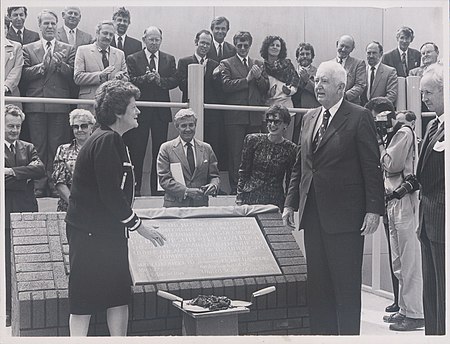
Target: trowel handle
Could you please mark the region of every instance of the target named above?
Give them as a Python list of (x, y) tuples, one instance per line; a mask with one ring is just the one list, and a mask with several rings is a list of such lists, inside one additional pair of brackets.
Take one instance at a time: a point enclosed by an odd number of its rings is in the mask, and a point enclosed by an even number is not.
[(162, 291), (163, 290), (158, 290), (157, 295), (160, 297), (167, 299), (171, 301), (177, 301), (181, 302), (184, 300), (180, 297), (175, 295), (168, 292)]
[(270, 286), (257, 291), (253, 292), (252, 297), (257, 297), (271, 293), (275, 291), (276, 289), (276, 287), (274, 286)]

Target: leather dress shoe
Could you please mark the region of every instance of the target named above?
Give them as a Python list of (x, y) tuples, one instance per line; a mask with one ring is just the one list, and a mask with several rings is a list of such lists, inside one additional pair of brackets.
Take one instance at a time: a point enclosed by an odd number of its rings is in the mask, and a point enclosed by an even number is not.
[(400, 309), (397, 303), (394, 302), (394, 303), (390, 305), (385, 308), (385, 312), (390, 313), (394, 313), (399, 311)]
[(398, 312), (390, 315), (387, 315), (383, 316), (383, 321), (387, 323), (400, 323), (405, 317), (405, 315), (403, 315)]
[(406, 317), (404, 317), (402, 321), (398, 323), (394, 323), (389, 326), (389, 329), (393, 331), (412, 331), (424, 328), (425, 324), (423, 319), (418, 319)]

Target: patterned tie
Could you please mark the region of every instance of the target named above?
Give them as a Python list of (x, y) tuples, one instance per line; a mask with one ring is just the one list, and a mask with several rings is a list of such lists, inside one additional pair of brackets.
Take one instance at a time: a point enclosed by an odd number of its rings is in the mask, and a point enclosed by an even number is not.
[(104, 68), (107, 68), (109, 65), (109, 63), (107, 55), (107, 51), (103, 49), (101, 50), (102, 56), (102, 60)]
[(151, 71), (154, 72), (156, 71), (155, 56), (156, 58), (155, 54), (152, 53), (150, 57), (150, 61), (149, 66)]
[(222, 43), (219, 43), (218, 49), (218, 53), (217, 56), (218, 54), (218, 59), (221, 60), (222, 60), (223, 54), (222, 47)]
[(68, 40), (70, 45), (75, 45), (75, 37), (74, 30), (71, 29), (69, 32), (69, 35)]
[(247, 58), (243, 58), (243, 64), (247, 71), (248, 71), (248, 69)]
[(17, 163), (16, 158), (16, 149), (14, 143), (11, 143), (9, 148), (10, 148), (11, 153), (13, 157), (15, 165)]
[(193, 150), (191, 141), (186, 143), (187, 153), (187, 158), (191, 174), (193, 174), (195, 169), (195, 164)]
[(339, 58), (338, 63), (342, 65), (343, 63), (343, 59), (341, 58)]
[(18, 38), (20, 43), (23, 44), (22, 31), (19, 29), (17, 32)]
[(120, 35), (118, 38), (118, 43), (117, 48), (121, 50), (123, 50), (122, 39), (122, 38)]
[(435, 119), (433, 123), (431, 125), (429, 130), (428, 141), (429, 142), (433, 139), (436, 134), (438, 130), (439, 124), (439, 120), (437, 119)]
[(204, 58), (201, 58), (200, 63), (202, 66), (204, 63)]
[(51, 50), (51, 42), (49, 41), (47, 41), (46, 46), (46, 51), (44, 57), (44, 63), (48, 66), (50, 65), (52, 57)]
[(313, 140), (312, 145), (313, 151), (314, 153), (317, 149), (326, 131), (328, 124), (330, 116), (331, 115), (329, 111), (327, 110), (326, 110), (323, 115), (323, 118), (322, 123), (317, 132)]
[(401, 56), (401, 60), (403, 71), (406, 77), (407, 75), (408, 77), (408, 69), (406, 59), (406, 54), (404, 51)]
[(375, 74), (375, 67), (373, 66), (371, 67), (370, 82), (370, 89), (369, 96), (372, 92), (372, 90)]

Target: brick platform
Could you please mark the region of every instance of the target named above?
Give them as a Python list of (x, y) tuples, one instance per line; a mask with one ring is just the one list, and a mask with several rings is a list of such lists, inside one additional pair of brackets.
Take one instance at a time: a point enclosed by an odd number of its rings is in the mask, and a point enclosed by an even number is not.
[[(306, 261), (290, 231), (283, 226), (280, 213), (258, 214), (256, 218), (282, 272), (282, 275), (211, 280), (185, 281), (174, 283), (159, 283), (132, 287), (133, 295), (130, 313), (128, 336), (181, 335), (181, 313), (170, 302), (156, 296), (156, 290), (164, 290), (188, 299), (204, 294), (224, 295), (232, 299), (249, 300), (254, 291), (272, 285), (276, 286), (276, 292), (257, 298), (249, 313), (239, 316), (239, 335), (264, 335), (309, 334), (309, 318), (306, 303)], [(11, 215), (13, 263), (12, 290), (13, 297), (12, 334), (16, 336), (65, 336), (69, 335), (68, 324), (68, 290), (67, 259), (68, 248), (64, 221), (65, 213), (24, 213)], [(105, 313), (101, 313), (92, 317), (89, 335), (108, 335)]]

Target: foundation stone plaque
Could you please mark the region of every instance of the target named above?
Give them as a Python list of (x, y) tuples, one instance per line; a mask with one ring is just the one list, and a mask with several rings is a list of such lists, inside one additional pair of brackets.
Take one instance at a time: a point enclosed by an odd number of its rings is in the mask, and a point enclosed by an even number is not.
[(130, 270), (135, 284), (139, 284), (202, 279), (230, 278), (281, 274), (280, 269), (254, 217), (218, 217), (214, 218), (162, 219), (143, 220), (145, 225), (158, 227), (159, 231), (166, 237), (167, 241), (163, 247), (154, 247), (152, 243), (135, 232), (131, 233), (129, 241)]

